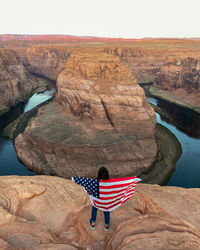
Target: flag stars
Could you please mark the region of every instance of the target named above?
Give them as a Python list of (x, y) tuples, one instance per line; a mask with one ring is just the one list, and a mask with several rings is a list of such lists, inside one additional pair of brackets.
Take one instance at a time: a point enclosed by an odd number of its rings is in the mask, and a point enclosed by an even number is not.
[(78, 184), (82, 185), (89, 194), (93, 196), (98, 198), (100, 196), (98, 195), (99, 189), (98, 191), (99, 186), (99, 184), (98, 186), (99, 181), (95, 179), (91, 179), (82, 177), (74, 177), (74, 181)]

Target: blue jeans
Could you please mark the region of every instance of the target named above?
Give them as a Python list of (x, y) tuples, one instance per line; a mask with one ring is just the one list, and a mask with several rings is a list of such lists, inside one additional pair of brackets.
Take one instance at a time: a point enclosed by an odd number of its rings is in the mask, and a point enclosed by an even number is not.
[[(96, 207), (92, 206), (92, 215), (91, 220), (92, 222), (96, 222), (97, 212), (98, 209)], [(104, 211), (105, 226), (109, 226), (110, 222), (110, 212), (106, 212)]]

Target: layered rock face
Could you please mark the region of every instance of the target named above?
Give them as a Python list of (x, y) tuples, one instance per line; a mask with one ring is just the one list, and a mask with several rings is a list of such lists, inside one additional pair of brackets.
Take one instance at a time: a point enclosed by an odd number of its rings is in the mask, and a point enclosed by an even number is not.
[(147, 170), (155, 158), (157, 151), (157, 146), (155, 140), (155, 125), (156, 121), (154, 111), (146, 101), (143, 89), (139, 87), (129, 71), (120, 61), (118, 57), (103, 53), (79, 51), (71, 55), (67, 62), (65, 70), (59, 76), (57, 82), (56, 104), (54, 103), (49, 104), (40, 109), (36, 118), (32, 120), (24, 133), (19, 135), (15, 141), (15, 146), (17, 154), (21, 161), (28, 167), (37, 172), (48, 174), (52, 174), (69, 178), (73, 175), (86, 175), (95, 178), (100, 165), (106, 165), (113, 176), (119, 176), (138, 175)]
[(71, 113), (82, 118), (91, 120), (93, 123), (109, 125), (108, 130), (113, 129), (119, 132), (131, 133), (137, 137), (153, 137), (154, 133), (155, 116), (153, 111), (150, 106), (146, 103), (146, 98), (143, 89), (137, 84), (136, 79), (132, 76), (130, 71), (125, 67), (117, 57), (100, 52), (87, 53), (76, 52), (72, 54), (66, 65), (65, 69), (59, 76), (57, 82), (57, 88), (56, 101), (67, 109)]
[(23, 99), (26, 95), (30, 95), (32, 93), (33, 89), (37, 87), (39, 85), (38, 84), (34, 77), (28, 73), (28, 72), (24, 67), (21, 62), (16, 52), (12, 50), (0, 49), (0, 105), (6, 106), (10, 106), (15, 104)]
[(106, 48), (105, 47), (104, 51), (109, 54), (117, 55), (121, 60), (127, 67), (131, 72), (132, 74), (136, 79), (138, 83), (149, 83), (154, 81), (155, 77), (155, 75), (165, 63), (167, 59), (167, 51), (168, 50), (164, 49), (143, 48), (143, 46), (140, 46), (140, 48), (130, 48), (129, 46), (125, 47), (122, 47), (118, 46), (120, 47)]
[(187, 49), (183, 47), (186, 46), (186, 42), (182, 45), (177, 42), (177, 48), (172, 46), (172, 44), (170, 48), (170, 42), (167, 43), (168, 49), (163, 44), (163, 48), (157, 41), (152, 48), (148, 48), (148, 41), (146, 44), (147, 49), (144, 44), (138, 48), (124, 48), (120, 47), (112, 48), (105, 48), (105, 52), (110, 54), (114, 54), (120, 57), (122, 61), (130, 70), (139, 83), (153, 83), (154, 87), (167, 91), (168, 95), (173, 95), (177, 97), (182, 101), (195, 106), (200, 107), (200, 93), (199, 95), (200, 87), (199, 80), (200, 75), (199, 66), (200, 51), (194, 46), (192, 49), (192, 45)]
[(168, 66), (163, 67), (156, 75), (154, 83), (154, 86), (164, 90), (170, 91), (173, 95), (177, 95), (183, 99), (183, 100), (188, 102), (191, 103), (196, 106), (200, 106), (200, 58), (192, 58), (188, 57), (190, 58), (176, 60)]
[(173, 187), (162, 187), (155, 185), (138, 184), (136, 187), (134, 197), (127, 201), (125, 205), (111, 212), (111, 224), (108, 232), (104, 232), (104, 221), (103, 214), (100, 210), (98, 213), (95, 230), (90, 229), (89, 220), (91, 213), (91, 205), (88, 196), (81, 186), (76, 184), (71, 181), (56, 177), (44, 176), (27, 177), (8, 176), (0, 177), (0, 214), (1, 218), (0, 229), (0, 245), (1, 249), (91, 249), (114, 249), (140, 249), (144, 250), (148, 249), (152, 250), (157, 249), (197, 250), (200, 246), (200, 218), (199, 213), (200, 205), (199, 201), (200, 189), (188, 189)]
[(67, 60), (70, 54), (70, 49), (66, 49), (65, 47), (59, 46), (54, 46), (50, 47), (46, 46), (39, 46), (33, 47), (35, 46), (27, 48), (21, 49), (18, 50), (21, 59), (24, 65), (27, 69), (30, 72), (39, 74), (47, 77), (52, 80), (56, 80), (59, 74), (64, 68)]

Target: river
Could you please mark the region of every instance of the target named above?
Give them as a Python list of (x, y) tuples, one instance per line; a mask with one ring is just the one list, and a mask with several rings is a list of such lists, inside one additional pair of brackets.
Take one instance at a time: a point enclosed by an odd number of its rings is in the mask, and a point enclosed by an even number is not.
[[(10, 175), (31, 176), (36, 175), (35, 173), (31, 171), (27, 168), (21, 163), (19, 162), (15, 152), (13, 143), (9, 140), (1, 136), (1, 130), (0, 132), (0, 176), (5, 175)], [(5, 122), (9, 122), (7, 121), (12, 118), (12, 120), (16, 118), (23, 113), (27, 112), (28, 111), (36, 106), (52, 97), (56, 89), (52, 87), (48, 90), (42, 93), (36, 94), (35, 94), (25, 103), (21, 103), (11, 110), (11, 113), (9, 113), (9, 117), (4, 117), (0, 123), (2, 127), (6, 125)]]
[[(176, 165), (176, 169), (174, 173), (166, 185), (168, 186), (193, 187), (200, 187), (200, 119), (200, 115), (197, 115), (192, 112), (184, 110), (180, 108), (155, 98), (147, 98), (148, 102), (150, 102), (160, 107), (167, 112), (169, 116), (168, 119), (165, 118), (156, 113), (157, 122), (168, 128), (178, 139), (181, 143), (183, 152), (179, 160)], [(29, 170), (22, 164), (18, 160), (12, 142), (8, 140), (0, 135), (0, 175), (29, 175), (27, 176), (35, 175), (35, 173)], [(39, 94), (34, 94), (28, 101), (28, 102), (22, 105), (17, 108), (17, 113), (14, 109), (13, 113), (17, 115), (20, 113), (26, 112), (41, 103), (50, 98), (54, 94), (55, 90), (53, 87), (52, 89)]]
[(182, 108), (161, 100), (153, 98), (147, 98), (148, 102), (150, 102), (162, 108), (162, 110), (165, 110), (169, 116), (168, 120), (156, 113), (157, 121), (159, 123), (166, 127), (177, 137), (181, 144), (182, 148), (182, 154), (179, 160), (176, 165), (176, 169), (174, 173), (166, 185), (169, 186), (177, 186), (191, 188), (200, 188), (200, 115), (188, 110)]

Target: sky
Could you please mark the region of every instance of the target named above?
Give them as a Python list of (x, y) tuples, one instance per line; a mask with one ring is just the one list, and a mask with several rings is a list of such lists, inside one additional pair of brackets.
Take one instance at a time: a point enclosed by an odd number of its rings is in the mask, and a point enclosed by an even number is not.
[(152, 37), (200, 37), (200, 0), (110, 0), (0, 0), (0, 34), (60, 34), (84, 36), (113, 37), (133, 38)]

